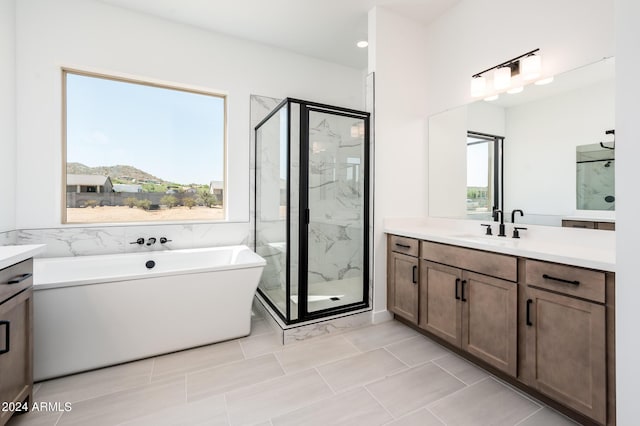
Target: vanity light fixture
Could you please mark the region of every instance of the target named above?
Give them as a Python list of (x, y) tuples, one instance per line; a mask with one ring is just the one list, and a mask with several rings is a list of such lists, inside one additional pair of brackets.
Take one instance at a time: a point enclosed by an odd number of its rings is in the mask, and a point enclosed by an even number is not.
[(495, 94), (484, 98), (484, 101), (488, 101), (488, 102), (496, 100), (500, 97), (499, 96), (498, 94)]
[(369, 42), (365, 40), (361, 40), (356, 43), (356, 46), (359, 48), (364, 48), (368, 47)]
[(539, 77), (541, 73), (541, 55), (531, 54), (520, 60), (520, 74), (524, 81), (530, 81), (535, 79)]
[(522, 86), (518, 86), (516, 87), (511, 88), (506, 92), (509, 94), (514, 94), (521, 93), (524, 89), (524, 87)]
[[(541, 56), (538, 48), (504, 62), (480, 72), (472, 75), (471, 86), (471, 93), (472, 97), (491, 96), (491, 90), (487, 92), (487, 87), (485, 74), (493, 70), (493, 85), (492, 89), (497, 92), (508, 91), (508, 93), (518, 93), (522, 91), (523, 82), (535, 79), (541, 75)], [(517, 77), (519, 81), (515, 82), (513, 77)]]

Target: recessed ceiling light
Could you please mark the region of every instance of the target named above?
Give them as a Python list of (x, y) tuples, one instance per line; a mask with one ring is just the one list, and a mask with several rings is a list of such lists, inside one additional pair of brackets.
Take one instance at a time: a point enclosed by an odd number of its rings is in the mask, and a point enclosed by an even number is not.
[(364, 40), (360, 41), (358, 41), (356, 45), (357, 45), (358, 48), (364, 48), (368, 47), (368, 41)]
[(545, 85), (550, 83), (553, 82), (554, 78), (553, 76), (539, 80), (534, 83), (537, 85)]

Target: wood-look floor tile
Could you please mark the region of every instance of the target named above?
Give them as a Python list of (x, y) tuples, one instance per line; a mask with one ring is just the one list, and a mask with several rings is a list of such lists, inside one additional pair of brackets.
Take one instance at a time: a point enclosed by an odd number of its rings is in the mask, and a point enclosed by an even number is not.
[(200, 400), (195, 402), (187, 403), (159, 410), (144, 416), (122, 423), (121, 426), (147, 426), (151, 425), (155, 426), (220, 425), (218, 426), (228, 425), (225, 400), (223, 395), (213, 397)]
[(444, 356), (450, 354), (450, 352), (440, 345), (422, 336), (416, 336), (416, 337), (386, 346), (385, 348), (397, 357), (403, 362), (410, 366), (415, 366)]
[(392, 422), (386, 424), (385, 426), (445, 426), (439, 419), (437, 419), (428, 409), (424, 408), (409, 414), (408, 414)]
[(283, 349), (283, 345), (280, 336), (276, 333), (268, 333), (259, 335), (247, 337), (239, 340), (246, 358), (251, 358), (275, 352)]
[(152, 383), (147, 385), (83, 401), (73, 404), (71, 411), (64, 413), (56, 426), (74, 425), (111, 426), (127, 421), (135, 419), (166, 408), (184, 404), (186, 400), (185, 377), (181, 377)]
[(465, 387), (462, 382), (432, 363), (427, 364), (402, 372), (366, 386), (376, 399), (384, 405), (391, 413), (396, 418), (440, 399)]
[(149, 382), (153, 365), (153, 359), (147, 359), (111, 367), (46, 381), (41, 383), (34, 397), (35, 401), (52, 402), (77, 402), (143, 385)]
[(517, 424), (517, 426), (575, 426), (579, 424), (557, 412), (548, 408), (544, 408)]
[(334, 391), (338, 392), (374, 381), (378, 379), (407, 368), (408, 367), (391, 354), (384, 349), (378, 349), (358, 355), (357, 355), (319, 367), (317, 369)]
[(268, 354), (262, 356), (224, 365), (214, 368), (191, 373), (187, 375), (187, 395), (188, 401), (193, 401), (231, 391), (242, 387), (251, 385), (283, 375), (284, 373), (279, 363), (273, 354)]
[(214, 367), (236, 361), (245, 359), (239, 342), (235, 340), (205, 346), (156, 357), (153, 369), (152, 380), (162, 379), (174, 375), (183, 375), (187, 373)]
[(433, 362), (465, 383), (469, 385), (473, 384), (488, 377), (489, 375), (486, 371), (463, 359), (453, 354), (434, 360)]
[(480, 426), (485, 425), (498, 426), (502, 425), (512, 426), (539, 410), (540, 406), (507, 387), (501, 384), (492, 378), (487, 378), (455, 394), (434, 403), (428, 407), (434, 414), (448, 425), (465, 425), (472, 424)]
[(374, 349), (383, 347), (393, 343), (419, 335), (417, 332), (397, 321), (393, 320), (379, 324), (358, 329), (344, 334), (345, 337), (359, 349), (364, 352)]
[(302, 372), (285, 376), (255, 385), (230, 392), (226, 394), (227, 407), (231, 425), (241, 425), (257, 423), (283, 414), (332, 396), (332, 392), (318, 373), (314, 370), (307, 370)]
[(342, 336), (334, 336), (336, 337), (314, 339), (298, 344), (285, 346), (284, 350), (275, 353), (286, 373), (292, 373), (341, 359), (353, 355), (361, 353), (355, 347)]
[(275, 418), (271, 419), (273, 426), (296, 426), (303, 425), (307, 426), (348, 425), (358, 426), (363, 425), (372, 426), (381, 425), (393, 419), (389, 413), (363, 388), (359, 388), (332, 397)]
[(17, 416), (13, 416), (5, 426), (55, 426), (62, 414), (61, 412), (30, 412)]

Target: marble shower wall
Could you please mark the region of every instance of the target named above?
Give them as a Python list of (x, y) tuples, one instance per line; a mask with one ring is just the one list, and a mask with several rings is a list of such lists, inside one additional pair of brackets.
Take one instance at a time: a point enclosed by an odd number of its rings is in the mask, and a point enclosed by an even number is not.
[(615, 190), (614, 186), (615, 168), (615, 160), (599, 160), (597, 161), (577, 164), (577, 209), (582, 210), (615, 210)]

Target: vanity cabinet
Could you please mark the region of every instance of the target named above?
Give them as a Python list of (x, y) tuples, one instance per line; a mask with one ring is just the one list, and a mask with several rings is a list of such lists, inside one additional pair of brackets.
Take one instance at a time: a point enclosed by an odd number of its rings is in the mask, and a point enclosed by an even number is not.
[(526, 326), (525, 331), (526, 365), (523, 372), (523, 379), (528, 385), (599, 422), (605, 425), (607, 418), (607, 344), (605, 296), (606, 277), (604, 272), (539, 261), (526, 260), (526, 295), (525, 306)]
[[(32, 321), (32, 260), (30, 259), (4, 269), (0, 270), (0, 401), (21, 406), (31, 401), (33, 383), (32, 362), (33, 358)], [(14, 413), (3, 409), (0, 413), (0, 425), (6, 424)]]
[(388, 236), (388, 243), (389, 250), (388, 263), (388, 269), (387, 304), (390, 311), (404, 318), (414, 324), (418, 324), (419, 282), (419, 261), (418, 256), (419, 248), (419, 244), (418, 240), (408, 238), (393, 236)]
[(514, 377), (517, 376), (517, 261), (515, 257), (459, 247), (423, 241), (421, 249), (421, 264), (419, 298), (419, 323), (420, 327)]

